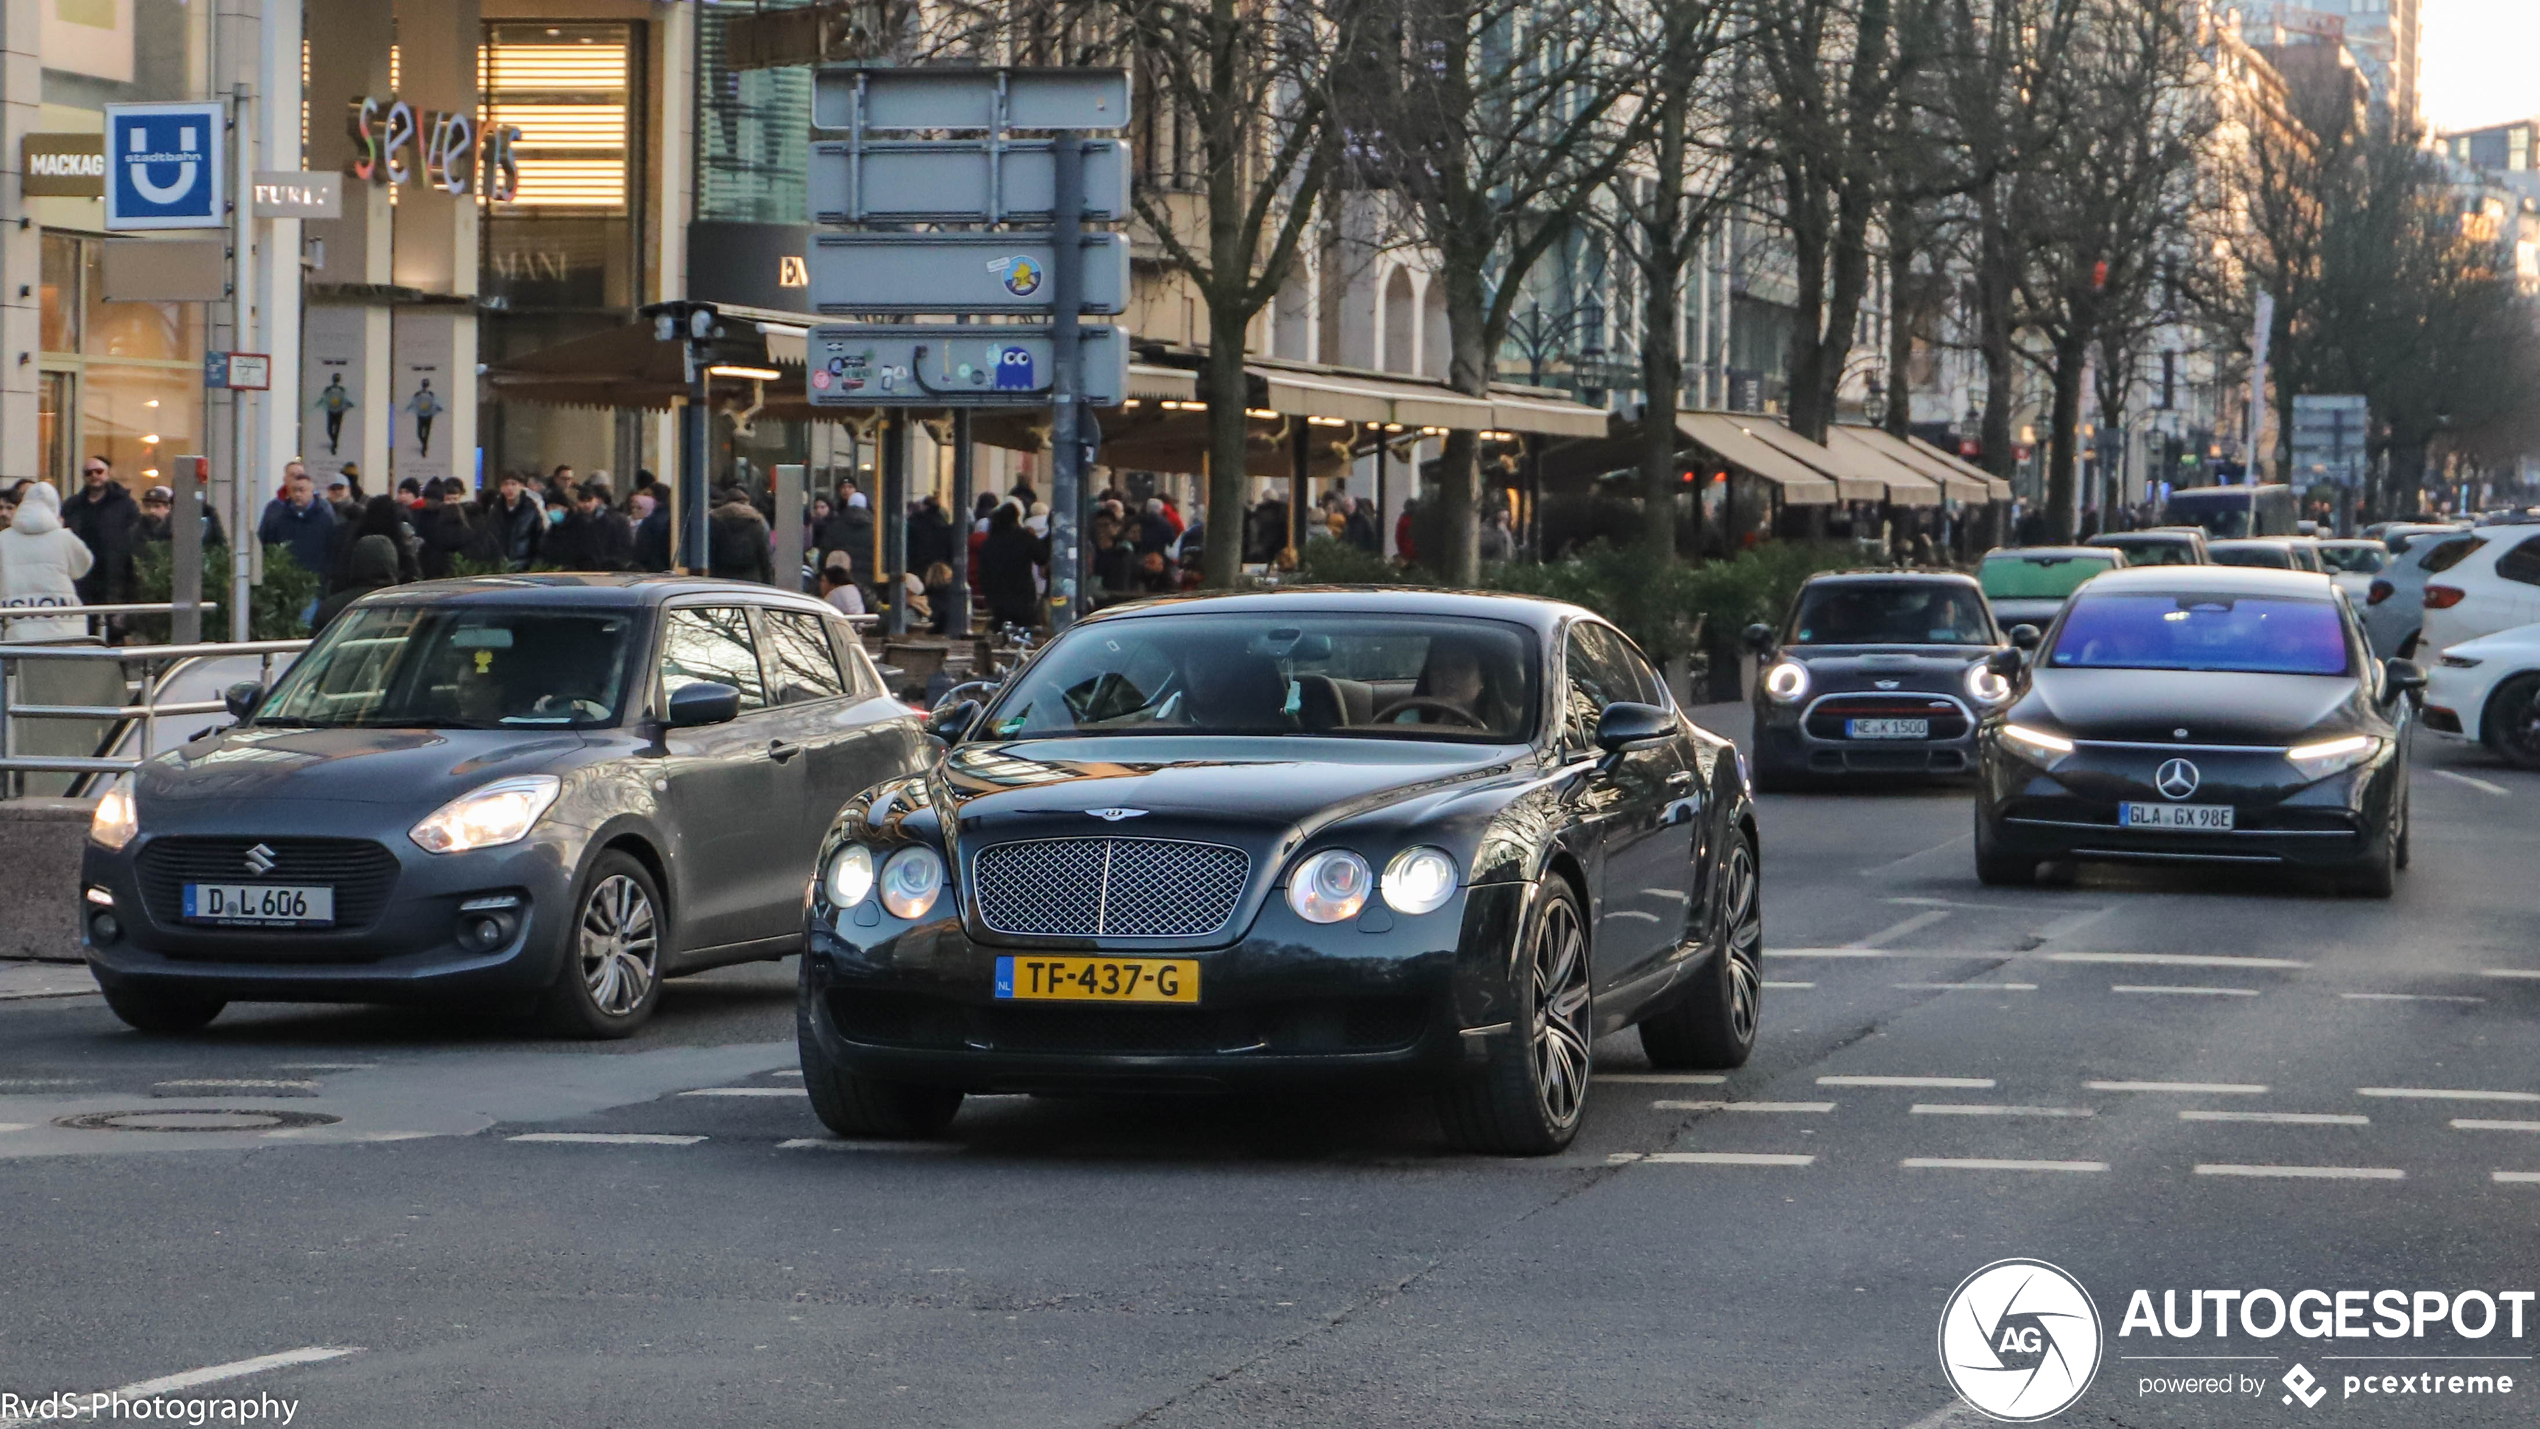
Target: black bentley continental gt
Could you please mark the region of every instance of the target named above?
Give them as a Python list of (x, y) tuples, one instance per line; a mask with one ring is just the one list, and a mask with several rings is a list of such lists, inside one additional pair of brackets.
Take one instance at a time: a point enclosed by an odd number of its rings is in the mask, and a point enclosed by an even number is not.
[(829, 833), (809, 901), (798, 1022), (803, 1069), (816, 1112), (842, 1136), (937, 1133), (969, 1092), (1226, 1089), (1391, 1076), (1436, 1085), (1450, 1138), (1467, 1149), (1544, 1155), (1568, 1145), (1580, 1121), (1596, 1037), (1637, 1023), (1652, 1061), (1665, 1068), (1740, 1066), (1756, 1039), (1762, 959), (1756, 834), (1735, 746), (1690, 723), (1633, 644), (1586, 610), (1531, 598), (1401, 591), (1306, 590), (1168, 601), (1107, 611), (1054, 639), (988, 701), (938, 711), (949, 753), (928, 775), (884, 782), (851, 803)]
[(1987, 661), (2006, 646), (1977, 581), (1961, 573), (1874, 571), (1818, 576), (1800, 588), (1780, 628), (1758, 624), (1744, 632), (1761, 668), (1753, 698), (1756, 787), (1769, 793), (1839, 776), (1964, 775), (1974, 767), (1974, 732), (1979, 721), (2009, 696), (2009, 684)]
[(2424, 671), (2407, 660), (2376, 661), (2349, 605), (2322, 574), (2247, 568), (2177, 566), (2113, 571), (2079, 589), (2025, 670), (2015, 655), (1998, 656), (1995, 667), (2018, 684), (2013, 700), (1982, 727), (1975, 832), (1976, 871), (1989, 884), (2031, 883), (2042, 860), (2116, 860), (2318, 870), (2352, 893), (2387, 898), (2409, 857), (2408, 747)]

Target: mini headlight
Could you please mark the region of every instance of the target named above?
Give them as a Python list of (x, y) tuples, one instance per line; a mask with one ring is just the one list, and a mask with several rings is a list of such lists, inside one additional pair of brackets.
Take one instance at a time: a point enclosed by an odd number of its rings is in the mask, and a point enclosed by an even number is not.
[(882, 904), (891, 914), (906, 921), (924, 917), (935, 904), (944, 884), (944, 864), (932, 849), (913, 845), (894, 854), (883, 865), (880, 878)]
[(410, 829), (411, 840), (428, 852), (439, 854), (500, 846), (521, 840), (560, 796), (561, 779), (552, 775), (531, 775), (496, 780), (447, 803)]
[(1983, 704), (1998, 704), (2008, 699), (2011, 693), (2010, 682), (1985, 664), (1980, 662), (1970, 666), (1965, 678), (1965, 688), (1971, 698)]
[(2379, 740), (2371, 736), (2355, 735), (2292, 747), (2286, 751), (2286, 757), (2306, 780), (2316, 780), (2369, 761), (2378, 752)]
[(1455, 860), (1442, 850), (1430, 846), (1404, 850), (1389, 861), (1380, 886), (1385, 903), (1398, 912), (1410, 915), (1423, 914), (1441, 907), (1455, 892), (1459, 877)]
[(137, 819), (134, 802), (128, 787), (118, 784), (102, 796), (93, 814), (89, 836), (92, 841), (110, 850), (121, 850), (137, 835)]
[(2000, 732), (2002, 742), (2014, 753), (2025, 759), (2050, 769), (2075, 750), (2075, 744), (2070, 740), (2045, 731), (2006, 722)]
[(825, 890), (833, 906), (841, 910), (853, 908), (861, 904), (871, 891), (875, 882), (875, 866), (871, 851), (861, 844), (847, 844), (832, 857), (825, 876)]
[(1287, 899), (1294, 912), (1310, 922), (1328, 924), (1354, 917), (1362, 910), (1374, 883), (1373, 873), (1364, 859), (1348, 850), (1331, 849), (1311, 855), (1296, 866), (1288, 880)]
[(1810, 677), (1806, 666), (1795, 661), (1785, 660), (1772, 665), (1766, 672), (1762, 682), (1767, 694), (1777, 702), (1790, 703), (1802, 697), (1810, 686)]

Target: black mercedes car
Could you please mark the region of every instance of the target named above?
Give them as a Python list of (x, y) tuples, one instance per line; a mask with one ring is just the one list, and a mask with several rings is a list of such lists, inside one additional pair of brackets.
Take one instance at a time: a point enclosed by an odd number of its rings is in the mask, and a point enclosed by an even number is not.
[(2409, 854), (2409, 743), (2424, 672), (2409, 661), (2375, 661), (2357, 620), (2324, 575), (2212, 566), (2123, 570), (2099, 576), (2077, 592), (2025, 669), (2016, 655), (1997, 656), (1997, 669), (2017, 682), (2013, 700), (1983, 723), (1975, 823), (1976, 870), (1986, 884), (2026, 884), (2047, 860), (2120, 860), (2315, 869), (2363, 896), (2389, 897)]
[(190, 1030), (242, 1001), (542, 1003), (560, 1031), (623, 1037), (651, 1017), (663, 977), (796, 952), (809, 864), (847, 796), (933, 762), (917, 713), (891, 698), (843, 618), (822, 603), (761, 586), (686, 578), (535, 575), (422, 583), (367, 596), (338, 617), (270, 690), (232, 689), (241, 724), (158, 756), (101, 799), (83, 859), (85, 954), (114, 1012), (145, 1031)]
[(1762, 959), (1756, 833), (1735, 746), (1691, 724), (1646, 659), (1615, 628), (1580, 608), (1531, 598), (1407, 591), (1303, 590), (1169, 601), (1106, 611), (1054, 639), (988, 701), (938, 711), (949, 753), (926, 776), (885, 782), (855, 799), (828, 835), (809, 903), (798, 1022), (804, 1075), (816, 1112), (840, 1135), (927, 1135), (944, 1127), (967, 1092), (1236, 1088), (1389, 1076), (1436, 1084), (1449, 1137), (1468, 1149), (1543, 1155), (1568, 1144), (1580, 1121), (1596, 1037), (1633, 1024), (1659, 1067), (1739, 1066), (1756, 1039)]
[(1799, 589), (1781, 626), (1753, 625), (1744, 634), (1758, 656), (1760, 675), (1753, 695), (1754, 779), (1759, 791), (1787, 790), (1824, 777), (1967, 773), (1974, 767), (1974, 731), (1980, 718), (2009, 697), (2010, 685), (1987, 661), (2007, 644), (1976, 581), (1963, 574), (1888, 570), (1817, 576)]

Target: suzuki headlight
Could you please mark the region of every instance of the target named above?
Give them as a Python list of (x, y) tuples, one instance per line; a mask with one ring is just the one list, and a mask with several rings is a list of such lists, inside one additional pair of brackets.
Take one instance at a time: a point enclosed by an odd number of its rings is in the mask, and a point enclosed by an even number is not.
[(102, 796), (93, 814), (89, 837), (92, 841), (109, 850), (121, 850), (137, 835), (137, 819), (134, 801), (128, 787), (119, 783)]
[(841, 910), (854, 908), (863, 902), (875, 885), (875, 864), (871, 851), (861, 844), (847, 844), (832, 857), (825, 875), (825, 890), (833, 906)]
[(2073, 741), (2046, 731), (2007, 722), (2000, 729), (2001, 742), (2019, 757), (2051, 770), (2076, 749)]
[(1964, 682), (1968, 695), (1980, 704), (1995, 705), (2005, 701), (2011, 696), (2011, 686), (2007, 679), (1984, 663), (1980, 662), (1969, 667)]
[(913, 921), (926, 915), (935, 904), (945, 883), (945, 869), (941, 857), (929, 848), (914, 845), (893, 854), (883, 866), (880, 879), (882, 905), (895, 917)]
[(1398, 912), (1410, 915), (1429, 913), (1443, 905), (1456, 891), (1459, 870), (1454, 859), (1444, 851), (1430, 846), (1404, 850), (1389, 861), (1380, 884), (1385, 903)]
[(500, 846), (521, 840), (560, 796), (561, 779), (552, 775), (531, 775), (496, 780), (446, 804), (409, 830), (412, 841), (428, 852), (440, 854)]
[(1810, 676), (1806, 666), (1796, 661), (1784, 660), (1772, 665), (1766, 672), (1763, 679), (1764, 688), (1769, 697), (1780, 703), (1791, 703), (1804, 696), (1810, 685)]
[(2372, 736), (2355, 735), (2292, 747), (2286, 751), (2286, 757), (2307, 781), (2314, 781), (2367, 762), (2378, 752), (2380, 741)]
[(1296, 866), (1288, 881), (1287, 896), (1291, 909), (1311, 923), (1330, 924), (1356, 916), (1364, 907), (1375, 880), (1367, 861), (1351, 851), (1334, 849), (1315, 853)]

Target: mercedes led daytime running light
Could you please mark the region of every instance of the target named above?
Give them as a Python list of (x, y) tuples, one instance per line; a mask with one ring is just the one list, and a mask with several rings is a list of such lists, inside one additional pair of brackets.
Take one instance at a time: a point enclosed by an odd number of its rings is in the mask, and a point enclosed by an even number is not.
[(2016, 724), (2005, 723), (2000, 730), (2001, 738), (2015, 753), (2035, 763), (2051, 768), (2073, 752), (2076, 746), (2073, 741), (2048, 732)]
[(2306, 779), (2316, 780), (2369, 761), (2378, 750), (2379, 741), (2371, 736), (2355, 735), (2292, 747), (2286, 751), (2286, 757)]

